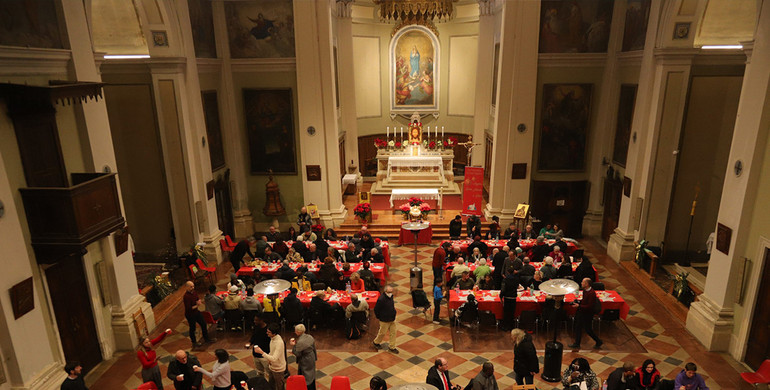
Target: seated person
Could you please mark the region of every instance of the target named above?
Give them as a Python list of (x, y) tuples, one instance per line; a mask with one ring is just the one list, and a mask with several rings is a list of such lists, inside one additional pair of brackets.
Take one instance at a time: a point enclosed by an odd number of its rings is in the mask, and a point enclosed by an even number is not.
[(379, 291), (380, 282), (374, 275), (370, 268), (370, 262), (363, 262), (363, 268), (358, 272), (361, 278), (364, 282), (365, 287), (367, 291)]
[(324, 299), (326, 293), (323, 291), (318, 291), (311, 300), (310, 305), (310, 310), (317, 313), (320, 313), (321, 318), (326, 322), (326, 325), (330, 325), (334, 324), (343, 318), (343, 310), (339, 303), (331, 304)]
[(525, 229), (526, 230), (522, 232), (521, 231), (519, 239), (536, 239), (538, 235), (537, 234), (534, 230), (533, 231), (532, 225), (526, 225)]
[(585, 278), (591, 279), (591, 282), (597, 282), (597, 275), (589, 258), (583, 255), (582, 259), (576, 269), (575, 269), (573, 277), (576, 278), (573, 280), (581, 280), (581, 281)]
[(335, 267), (334, 261), (331, 257), (327, 257), (324, 261), (324, 264), (319, 268), (318, 277), (319, 281), (325, 283), (327, 287), (337, 290), (340, 289), (340, 283), (342, 280), (343, 274)]
[(355, 293), (361, 293), (365, 291), (364, 281), (361, 278), (359, 273), (357, 272), (353, 272), (350, 276), (350, 281), (351, 291)]
[(357, 249), (355, 244), (351, 243), (348, 245), (348, 249), (345, 252), (345, 261), (348, 262), (358, 262), (362, 261), (362, 255), (361, 251)]
[(300, 241), (294, 241), (291, 246), (291, 250), (292, 249), (302, 257), (304, 258), (309, 251), (308, 247), (304, 242)]
[(563, 249), (561, 250), (565, 250), (568, 248), (568, 244), (564, 241), (563, 240), (563, 234), (559, 232), (557, 232), (554, 237), (555, 242), (551, 245), (552, 250), (554, 247), (558, 246)]
[(215, 320), (219, 320), (224, 316), (223, 305), (223, 300), (216, 295), (216, 286), (212, 284), (209, 286), (208, 291), (204, 298), (206, 309), (212, 316)]
[(465, 262), (463, 257), (459, 257), (457, 260), (457, 264), (455, 264), (450, 275), (450, 279), (455, 278), (457, 278), (461, 276), (463, 272), (469, 272), (470, 268), (469, 267), (465, 265)]
[(263, 260), (267, 262), (273, 263), (277, 263), (282, 261), (283, 260), (280, 254), (277, 253), (272, 251), (272, 248), (268, 247), (264, 248), (264, 253)]
[(539, 270), (542, 276), (542, 280), (545, 281), (555, 278), (558, 272), (557, 268), (553, 266), (554, 262), (552, 256), (547, 256), (544, 260), (544, 264)]
[(359, 245), (364, 252), (370, 250), (376, 246), (376, 244), (373, 239), (370, 233), (365, 233), (361, 238)]
[(268, 242), (273, 242), (282, 241), (282, 237), (281, 233), (277, 230), (275, 226), (270, 226), (268, 232), (265, 236)]
[(307, 270), (305, 267), (300, 267), (296, 272), (296, 276), (291, 282), (292, 288), (298, 291), (312, 291), (312, 283), (305, 277)]
[(306, 241), (313, 242), (317, 240), (317, 235), (309, 228), (311, 227), (306, 227), (304, 231), (297, 237), (296, 241)]
[(491, 273), (486, 273), (488, 274), (485, 274), (483, 279), (479, 279), (479, 281), (477, 284), (480, 290), (495, 290), (495, 283), (493, 277)]
[(510, 223), (508, 228), (505, 230), (503, 234), (502, 239), (507, 240), (518, 240), (519, 236), (519, 231), (516, 227), (514, 223)]
[(457, 262), (460, 257), (462, 257), (461, 249), (459, 245), (456, 245), (452, 246), (451, 251), (447, 251), (447, 262)]
[(257, 284), (264, 280), (259, 269), (257, 268), (256, 267), (253, 271), (252, 276), (253, 283), (256, 285)]
[(475, 215), (472, 215), (467, 218), (466, 223), (467, 236), (470, 238), (473, 238), (477, 236), (481, 236), (481, 221), (479, 217)]
[(254, 296), (254, 291), (250, 288), (246, 290), (246, 298), (242, 300), (240, 304), (240, 308), (245, 311), (249, 310), (254, 311), (261, 311), (262, 307), (259, 301)]
[(674, 389), (679, 389), (684, 388), (690, 390), (707, 390), (710, 388), (707, 387), (703, 378), (700, 374), (697, 374), (697, 367), (693, 362), (688, 362), (685, 367), (675, 378)]
[[(259, 236), (259, 239), (256, 241), (255, 246), (255, 252), (254, 250), (255, 257), (259, 258), (263, 258), (265, 249), (269, 246), (266, 236), (262, 235), (264, 236)], [(254, 237), (257, 237), (256, 233)]]
[(368, 256), (365, 256), (363, 260), (368, 261), (371, 263), (384, 263), (385, 261), (384, 257), (379, 252), (378, 248), (370, 248), (372, 249), (368, 252)]
[(368, 319), (369, 313), (369, 305), (365, 299), (360, 299), (358, 293), (354, 293), (350, 294), (351, 304), (346, 307), (345, 312), (345, 317), (349, 319), (353, 316), (353, 313), (360, 312), (365, 313), (363, 317)]
[(335, 241), (339, 240), (338, 239), (337, 235), (334, 229), (330, 228), (324, 232), (323, 237), (324, 240)]
[(521, 279), (521, 283), (524, 287), (528, 287), (530, 285), (535, 273), (535, 268), (530, 263), (530, 259), (527, 257), (525, 257), (519, 274)]
[(284, 260), (282, 265), (276, 272), (276, 274), (280, 272), (281, 277), (279, 278), (289, 281), (289, 282), (293, 280), (296, 276), (296, 274), (294, 270), (289, 266), (289, 262), (288, 260)]
[(292, 248), (289, 248), (288, 253), (286, 257), (287, 260), (291, 262), (302, 262), (302, 256), (296, 251), (294, 247), (290, 247)]
[(478, 314), (478, 304), (473, 294), (469, 294), (465, 303), (464, 303), (455, 311), (455, 315), (461, 322), (465, 319), (477, 318)]
[(364, 235), (365, 235), (369, 234), (367, 226), (362, 226), (358, 232), (354, 233), (353, 237), (356, 238), (362, 239)]
[(542, 236), (538, 236), (536, 244), (530, 249), (529, 254), (531, 261), (536, 262), (542, 262), (545, 257), (550, 253), (551, 249), (548, 245), (545, 244), (545, 238)]
[(572, 265), (568, 259), (569, 258), (565, 258), (565, 261), (561, 263), (557, 270), (556, 278), (564, 278), (573, 279), (573, 274)]
[(559, 246), (552, 246), (553, 250), (547, 255), (552, 258), (552, 262), (559, 263), (563, 262), (565, 258), (565, 254), (561, 251), (561, 247)]
[(456, 215), (454, 219), (449, 223), (449, 235), (451, 240), (457, 240), (461, 238), (462, 234), (462, 228), (463, 224), (461, 215)]
[(238, 290), (245, 290), (245, 285), (242, 281), (238, 279), (236, 274), (235, 273), (231, 273), (229, 277), (230, 278), (230, 282), (228, 282), (227, 287), (228, 292), (232, 286), (236, 286)]
[(473, 237), (474, 241), (472, 243), (468, 245), (468, 253), (473, 253), (473, 249), (475, 248), (479, 248), (479, 252), (485, 257), (486, 257), (488, 249), (488, 247), (485, 243), (481, 241), (481, 235), (477, 235)]
[(533, 278), (531, 282), (531, 287), (535, 290), (539, 290), (540, 285), (543, 281), (543, 276), (540, 270), (536, 270), (534, 274)]
[(225, 317), (230, 326), (230, 330), (236, 331), (243, 329), (240, 325), (240, 320), (242, 317), (240, 303), (241, 305), (241, 298), (238, 294), (239, 290), (237, 286), (231, 286), (227, 296), (224, 300)]
[(481, 254), (479, 247), (475, 247), (472, 249), (472, 253), (468, 256), (467, 261), (467, 262), (472, 263), (476, 263), (480, 260), (485, 258), (485, 256)]
[(539, 232), (538, 234), (539, 236), (550, 237), (551, 234), (555, 233), (555, 230), (554, 230), (552, 225), (550, 224), (546, 224)]
[(510, 249), (520, 249), (520, 244), (518, 240), (519, 239), (512, 236), (506, 244)]
[(588, 390), (599, 390), (599, 382), (596, 373), (592, 371), (588, 362), (585, 358), (579, 357), (573, 360), (569, 366), (564, 370), (562, 378), (562, 384), (564, 385), (564, 389), (570, 389), (573, 384), (580, 386), (580, 382), (585, 382), (585, 388)]
[(304, 309), (297, 295), (297, 290), (293, 287), (289, 289), (289, 294), (285, 297), (280, 310), (282, 315), (286, 322), (287, 327), (291, 327), (302, 322), (304, 317)]
[(487, 260), (482, 258), (478, 263), (475, 270), (473, 272), (474, 278), (478, 281), (483, 280), (486, 274), (491, 274), (491, 269), (487, 264)]
[(306, 252), (303, 254), (303, 258), (304, 262), (311, 262), (321, 260), (321, 258), (317, 250), (317, 248), (315, 244), (314, 243), (309, 245)]
[(297, 231), (296, 230), (293, 226), (290, 226), (286, 234), (284, 236), (283, 234), (283, 239), (289, 241), (294, 241), (298, 235)]
[(497, 216), (493, 216), (492, 219), (492, 223), (490, 223), (486, 237), (487, 240), (499, 240), (500, 238), (500, 230), (499, 217)]
[(475, 283), (473, 279), (470, 278), (470, 273), (469, 271), (465, 271), (460, 275), (462, 275), (460, 279), (458, 279), (453, 287), (455, 288), (459, 288), (461, 290), (468, 290), (472, 289)]
[(366, 330), (367, 326), (369, 311), (368, 303), (364, 299), (360, 299), (356, 293), (350, 294), (351, 304), (347, 306), (345, 310), (346, 326), (345, 333), (347, 339), (357, 339), (361, 337), (361, 333)]
[(274, 323), (280, 323), (281, 313), (281, 307), (282, 303), (280, 299), (279, 294), (270, 294), (264, 299), (262, 303), (263, 307), (262, 318), (267, 324)]
[(556, 239), (557, 235), (558, 236), (564, 237), (564, 233), (562, 229), (560, 228), (559, 224), (554, 224), (552, 229), (550, 230), (552, 231), (546, 231), (545, 234), (540, 234), (550, 239)]
[(332, 247), (328, 247), (326, 250), (326, 254), (325, 258), (327, 257), (331, 257), (333, 258), (335, 262), (340, 261), (342, 260), (342, 256), (340, 254), (338, 250)]

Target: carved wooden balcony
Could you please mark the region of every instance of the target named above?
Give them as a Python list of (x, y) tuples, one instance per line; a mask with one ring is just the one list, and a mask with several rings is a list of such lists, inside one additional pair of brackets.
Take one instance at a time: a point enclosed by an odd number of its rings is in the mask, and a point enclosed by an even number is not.
[(30, 233), (32, 245), (39, 263), (53, 263), (66, 256), (75, 253), (84, 253), (87, 245), (107, 235), (124, 226), (125, 221), (121, 213), (115, 174), (91, 173), (73, 173), (71, 187), (46, 187), (20, 188)]

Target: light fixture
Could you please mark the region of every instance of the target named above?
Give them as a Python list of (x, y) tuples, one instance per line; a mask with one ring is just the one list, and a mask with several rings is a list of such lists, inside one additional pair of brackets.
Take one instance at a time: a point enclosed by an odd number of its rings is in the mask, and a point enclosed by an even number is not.
[(434, 21), (447, 20), (451, 18), (453, 14), (453, 3), (458, 0), (373, 0), (375, 4), (379, 6), (379, 12), (380, 18), (384, 21), (400, 21), (404, 24), (426, 24)]
[(150, 58), (150, 55), (104, 55), (104, 59), (145, 59)]
[(741, 49), (744, 47), (741, 45), (704, 45), (700, 48), (706, 50), (724, 50), (737, 49)]

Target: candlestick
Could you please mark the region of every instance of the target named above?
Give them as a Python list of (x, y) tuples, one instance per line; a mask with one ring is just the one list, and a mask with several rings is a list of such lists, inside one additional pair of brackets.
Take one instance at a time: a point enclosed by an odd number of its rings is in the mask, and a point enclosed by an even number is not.
[(388, 125), (386, 132), (386, 139), (389, 138), (389, 127)]
[(403, 125), (400, 130), (401, 139), (402, 145), (404, 140), (403, 135)]

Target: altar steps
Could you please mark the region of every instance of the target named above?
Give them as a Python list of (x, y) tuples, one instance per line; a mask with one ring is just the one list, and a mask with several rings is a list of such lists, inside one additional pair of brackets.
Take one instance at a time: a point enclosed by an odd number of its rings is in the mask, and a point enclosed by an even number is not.
[[(376, 220), (368, 224), (368, 231), (375, 237), (386, 237), (395, 245), (399, 237), (401, 222), (397, 221), (377, 222)], [(443, 220), (433, 219), (437, 216), (432, 216), (429, 220), (432, 224), (434, 244), (441, 240), (445, 240), (449, 239), (449, 227), (450, 217), (445, 217)], [(359, 231), (362, 225), (358, 222), (346, 221), (334, 230), (339, 238), (341, 238), (347, 235), (352, 236)], [(482, 230), (486, 231), (486, 223), (482, 222)], [(462, 229), (465, 230), (465, 222)]]

